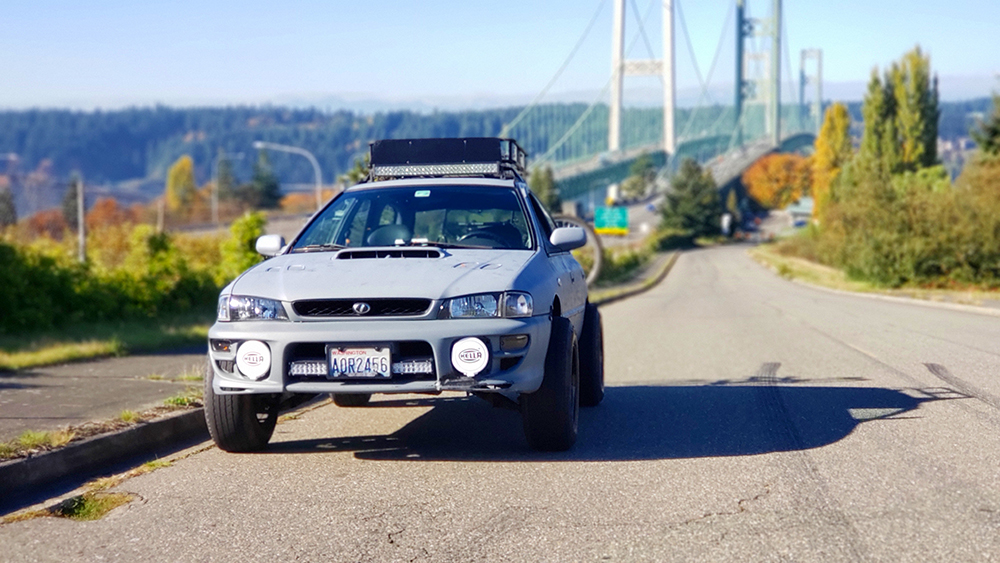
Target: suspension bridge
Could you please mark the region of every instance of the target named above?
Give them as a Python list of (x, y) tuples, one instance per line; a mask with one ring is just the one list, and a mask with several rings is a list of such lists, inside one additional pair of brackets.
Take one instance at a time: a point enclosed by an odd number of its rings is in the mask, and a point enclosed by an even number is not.
[[(539, 94), (499, 134), (515, 138), (533, 157), (533, 168), (551, 166), (563, 201), (601, 202), (607, 186), (627, 178), (631, 164), (643, 154), (659, 169), (656, 190), (668, 190), (668, 176), (684, 158), (693, 158), (709, 168), (721, 189), (731, 184), (754, 162), (770, 152), (793, 150), (812, 143), (822, 119), (822, 51), (814, 48), (801, 50), (798, 72), (793, 75), (781, 0), (732, 0), (709, 68), (702, 72), (680, 0), (651, 0), (642, 8), (637, 0), (612, 0), (611, 67), (607, 81), (594, 91), (592, 104), (552, 104), (550, 94), (592, 35), (610, 0), (601, 0), (576, 44)], [(643, 77), (662, 88), (662, 103), (626, 105), (626, 78)], [(661, 51), (656, 57), (654, 28), (660, 27)], [(679, 103), (678, 91), (687, 92)]]

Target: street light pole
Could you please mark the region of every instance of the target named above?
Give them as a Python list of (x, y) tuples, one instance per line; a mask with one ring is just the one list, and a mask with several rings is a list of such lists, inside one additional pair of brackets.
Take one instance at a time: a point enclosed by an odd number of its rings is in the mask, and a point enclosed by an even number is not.
[(222, 159), (227, 158), (238, 160), (244, 158), (244, 153), (229, 153), (221, 152), (217, 156), (214, 163), (213, 186), (211, 203), (212, 219), (213, 224), (218, 225), (219, 221), (219, 166)]
[(310, 151), (297, 147), (261, 141), (254, 141), (253, 146), (257, 150), (267, 149), (296, 154), (306, 157), (313, 166), (315, 177), (315, 193), (317, 210), (322, 209), (322, 176), (318, 161)]

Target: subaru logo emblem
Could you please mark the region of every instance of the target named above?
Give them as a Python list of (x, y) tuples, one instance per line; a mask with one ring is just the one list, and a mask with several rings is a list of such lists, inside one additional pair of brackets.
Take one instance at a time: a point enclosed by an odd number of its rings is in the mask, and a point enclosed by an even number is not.
[(371, 308), (369, 304), (364, 302), (358, 302), (353, 305), (353, 309), (356, 314), (360, 315), (364, 315), (370, 312)]

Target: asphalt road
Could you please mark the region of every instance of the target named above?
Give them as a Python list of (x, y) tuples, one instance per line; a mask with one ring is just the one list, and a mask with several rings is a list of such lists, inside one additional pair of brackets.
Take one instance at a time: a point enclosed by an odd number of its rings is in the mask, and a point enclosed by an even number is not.
[(229, 561), (250, 559), (264, 561), (986, 561), (1000, 558), (1000, 321), (997, 317), (829, 293), (786, 282), (752, 262), (739, 246), (685, 253), (664, 283), (643, 295), (604, 307), (609, 391), (603, 405), (583, 412), (579, 443), (569, 454), (534, 454), (526, 448), (517, 414), (459, 396), (388, 398), (363, 408), (322, 407), (279, 425), (269, 452), (235, 456), (211, 449), (119, 486), (141, 498), (94, 523), (47, 518), (0, 527), (0, 558), (11, 561)]

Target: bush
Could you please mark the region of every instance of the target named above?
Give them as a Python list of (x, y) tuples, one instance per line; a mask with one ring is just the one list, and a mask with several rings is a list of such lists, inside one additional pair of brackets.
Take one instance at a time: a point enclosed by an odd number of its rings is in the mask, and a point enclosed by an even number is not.
[(263, 229), (264, 219), (261, 214), (250, 214), (235, 222), (229, 238), (183, 236), (179, 237), (157, 232), (149, 225), (105, 227), (94, 232), (89, 253), (91, 259), (86, 265), (76, 262), (72, 243), (42, 238), (29, 245), (0, 242), (0, 316), (0, 334), (51, 329), (82, 321), (152, 318), (197, 310), (212, 310), (221, 286), (260, 259), (252, 247)]

